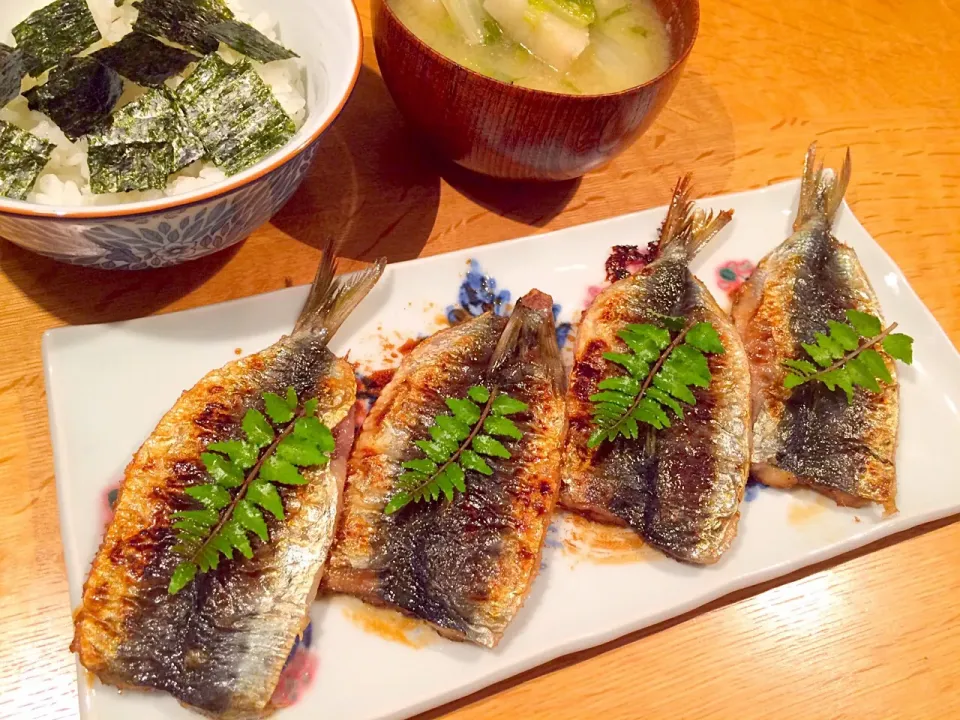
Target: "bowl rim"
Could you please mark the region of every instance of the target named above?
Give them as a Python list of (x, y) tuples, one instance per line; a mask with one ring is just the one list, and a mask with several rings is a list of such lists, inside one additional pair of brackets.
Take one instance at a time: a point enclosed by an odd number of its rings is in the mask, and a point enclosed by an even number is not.
[(325, 120), (294, 144), (290, 144), (238, 174), (197, 190), (155, 200), (97, 206), (44, 205), (11, 199), (0, 196), (0, 215), (16, 216), (24, 218), (58, 220), (66, 221), (84, 219), (108, 219), (140, 217), (196, 205), (212, 198), (228, 196), (254, 183), (294, 159), (310, 147), (338, 117), (355, 88), (363, 62), (364, 38), (359, 12), (355, 0), (346, 0), (353, 13), (354, 25), (357, 36), (357, 52), (351, 77), (345, 91), (336, 106)]
[[(635, 93), (656, 85), (679, 69), (686, 61), (692, 51), (698, 37), (701, 17), (701, 7), (700, 0), (685, 0), (692, 3), (694, 12), (694, 22), (690, 41), (688, 45), (664, 71), (643, 83), (610, 93), (574, 94), (518, 86), (478, 72), (461, 64), (437, 51), (422, 40), (408, 27), (403, 23), (389, 5), (389, 0), (372, 0), (380, 5), (414, 42), (434, 60), (462, 71), (480, 80), (488, 81), (504, 89), (521, 94), (548, 96), (552, 98), (564, 98), (574, 101), (594, 101), (600, 98), (612, 98)], [(377, 24), (375, 20), (373, 36), (376, 50)]]

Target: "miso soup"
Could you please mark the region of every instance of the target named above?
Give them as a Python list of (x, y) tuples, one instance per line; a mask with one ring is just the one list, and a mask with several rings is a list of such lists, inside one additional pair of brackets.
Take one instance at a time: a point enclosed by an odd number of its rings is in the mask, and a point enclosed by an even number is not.
[(671, 61), (670, 43), (667, 31), (651, 0), (387, 0), (394, 13), (414, 34), (435, 50), (464, 66), (491, 77), (520, 86), (568, 94), (600, 94), (620, 91), (649, 81), (667, 69)]

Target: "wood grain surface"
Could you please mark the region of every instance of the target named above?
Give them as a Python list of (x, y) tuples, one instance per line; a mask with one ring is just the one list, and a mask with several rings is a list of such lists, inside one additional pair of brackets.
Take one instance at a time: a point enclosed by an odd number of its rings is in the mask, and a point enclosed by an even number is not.
[[(68, 647), (71, 625), (59, 532), (40, 354), (41, 332), (59, 325), (110, 321), (178, 310), (308, 282), (316, 266), (321, 238), (329, 232), (346, 235), (347, 267), (359, 267), (378, 254), (401, 260), (563, 227), (665, 203), (678, 174), (691, 169), (702, 195), (753, 188), (797, 176), (804, 147), (814, 137), (835, 156), (849, 144), (855, 168), (848, 199), (857, 215), (902, 269), (956, 345), (960, 341), (960, 4), (954, 0), (793, 0), (704, 0), (700, 38), (674, 95), (651, 130), (613, 164), (578, 181), (538, 188), (494, 183), (433, 159), (413, 141), (380, 81), (370, 44), (355, 95), (323, 141), (319, 159), (306, 185), (271, 223), (233, 250), (174, 269), (138, 274), (120, 274), (63, 266), (0, 241), (0, 517), (0, 718), (76, 718), (76, 674)], [(960, 525), (950, 519), (716, 603), (680, 620), (557, 662), (425, 716), (469, 720), (486, 717), (635, 719), (726, 718), (960, 718)], [(369, 33), (369, 6), (361, 0), (361, 13)], [(375, 691), (375, 678), (357, 680)]]

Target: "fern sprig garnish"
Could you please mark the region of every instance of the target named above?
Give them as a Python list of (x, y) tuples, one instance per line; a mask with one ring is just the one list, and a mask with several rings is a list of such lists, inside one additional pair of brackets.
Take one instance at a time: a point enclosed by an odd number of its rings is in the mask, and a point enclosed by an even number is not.
[[(708, 322), (684, 322), (681, 318), (663, 317), (661, 326), (650, 324), (629, 324), (617, 336), (626, 344), (629, 352), (607, 352), (602, 355), (608, 361), (624, 368), (627, 374), (607, 378), (598, 384), (599, 392), (589, 396), (593, 406), (593, 424), (595, 429), (587, 443), (589, 449), (621, 436), (631, 439), (639, 438), (641, 422), (658, 430), (671, 426), (670, 414), (683, 418), (683, 405), (696, 405), (696, 399), (690, 387), (708, 388), (712, 378), (706, 354), (723, 354), (724, 348), (714, 327)], [(679, 332), (671, 338), (671, 330)]]
[(438, 499), (442, 493), (448, 501), (453, 499), (453, 491), (466, 492), (466, 471), (471, 470), (487, 476), (493, 475), (493, 470), (482, 456), (510, 459), (511, 453), (496, 436), (517, 440), (522, 438), (522, 432), (508, 416), (524, 411), (528, 405), (506, 394), (482, 385), (469, 387), (467, 398), (446, 398), (445, 403), (452, 413), (438, 415), (429, 429), (431, 440), (419, 440), (414, 443), (425, 456), (402, 463), (402, 467), (407, 471), (396, 478), (397, 491), (383, 509), (386, 515), (393, 514), (410, 503)]
[(815, 333), (815, 343), (801, 343), (802, 348), (814, 362), (801, 359), (787, 360), (782, 363), (793, 371), (785, 376), (783, 386), (789, 390), (809, 382), (822, 382), (832, 392), (839, 386), (845, 393), (849, 405), (854, 399), (854, 387), (862, 387), (874, 393), (881, 392), (880, 381), (889, 385), (893, 380), (885, 361), (875, 347), (879, 345), (888, 355), (909, 365), (913, 360), (912, 337), (901, 333), (894, 333), (897, 322), (883, 330), (881, 320), (873, 315), (849, 309), (846, 314), (848, 323), (828, 321), (828, 334)]
[(308, 483), (298, 469), (326, 465), (336, 445), (332, 432), (316, 416), (319, 401), (312, 399), (301, 405), (295, 391), (291, 386), (284, 397), (271, 393), (263, 393), (265, 415), (255, 408), (248, 409), (240, 423), (246, 439), (210, 443), (200, 458), (213, 482), (189, 487), (183, 491), (200, 505), (201, 509), (178, 511), (172, 514), (177, 541), (173, 551), (185, 557), (174, 570), (168, 588), (169, 594), (175, 594), (192, 581), (196, 575), (218, 567), (221, 555), (232, 560), (234, 549), (248, 559), (254, 557), (248, 534), (252, 533), (265, 542), (269, 542), (269, 532), (262, 510), (267, 511), (280, 521), (285, 518), (282, 498), (274, 484), (303, 485)]

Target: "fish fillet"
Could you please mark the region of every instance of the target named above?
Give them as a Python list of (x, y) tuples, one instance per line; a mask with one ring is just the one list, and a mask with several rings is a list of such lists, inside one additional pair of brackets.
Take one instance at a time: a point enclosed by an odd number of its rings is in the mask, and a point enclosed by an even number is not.
[[(563, 400), (563, 372), (556, 340), (551, 298), (534, 290), (520, 301), (509, 320), (490, 312), (438, 333), (421, 343), (406, 357), (366, 419), (350, 461), (343, 517), (324, 584), (331, 591), (353, 594), (371, 603), (392, 608), (430, 623), (444, 636), (493, 648), (525, 600), (539, 567), (541, 549), (559, 491), (560, 450), (566, 428)], [(465, 491), (452, 499), (411, 504), (392, 515), (384, 515), (384, 507), (396, 491), (395, 482), (403, 462), (420, 455), (413, 441), (429, 438), (427, 431), (435, 416), (447, 411), (444, 398), (461, 398), (476, 383), (494, 387), (527, 404), (529, 409), (513, 417), (524, 438), (505, 441), (512, 458), (487, 458), (494, 473), (488, 477), (468, 469)]]
[[(749, 370), (743, 347), (730, 319), (717, 305), (707, 288), (689, 271), (689, 264), (698, 250), (726, 224), (732, 213), (722, 213), (716, 218), (704, 217), (689, 200), (690, 185), (688, 176), (679, 182), (652, 262), (633, 275), (621, 279), (600, 293), (584, 314), (579, 328), (567, 399), (567, 409), (570, 426), (564, 453), (561, 505), (599, 521), (628, 526), (652, 546), (677, 559), (702, 565), (716, 562), (733, 541), (739, 518), (739, 507), (748, 475), (750, 448)], [(648, 425), (637, 440), (621, 436), (590, 449), (587, 443), (594, 430), (591, 397), (602, 380), (625, 371), (604, 358), (603, 353), (629, 351), (617, 333), (630, 323), (658, 324), (661, 316), (681, 317), (688, 322), (710, 322), (718, 334), (726, 352), (707, 357), (712, 378), (709, 388), (694, 388), (695, 406), (686, 408), (683, 419), (675, 419), (671, 427), (655, 431)]]
[[(76, 614), (72, 647), (83, 665), (103, 682), (123, 688), (164, 690), (186, 705), (210, 715), (228, 718), (256, 717), (270, 711), (270, 700), (297, 635), (304, 629), (334, 535), (349, 449), (353, 439), (352, 411), (357, 391), (353, 367), (327, 350), (328, 339), (381, 276), (383, 263), (355, 275), (335, 278), (332, 248), (328, 248), (304, 311), (293, 333), (269, 348), (213, 371), (182, 395), (138, 451), (125, 471), (114, 515), (84, 585), (82, 606)], [(183, 557), (170, 549), (176, 544), (170, 513), (201, 508), (183, 489), (211, 481), (200, 456), (211, 442), (241, 438), (241, 420), (249, 408), (264, 409), (263, 392), (282, 393), (292, 386), (301, 399), (318, 398), (318, 419), (334, 431), (338, 446), (328, 465), (302, 471), (309, 484), (279, 486), (286, 516), (282, 522), (266, 513), (270, 542), (253, 541), (254, 558), (222, 559), (217, 569), (199, 575), (176, 595), (168, 592), (172, 573)]]
[(753, 476), (767, 485), (785, 488), (802, 483), (834, 499), (838, 504), (858, 507), (872, 502), (882, 505), (888, 514), (896, 511), (895, 455), (898, 420), (898, 390), (895, 362), (878, 346), (893, 381), (876, 394), (857, 387), (851, 405), (841, 390), (830, 391), (822, 383), (807, 383), (794, 390), (784, 389), (785, 360), (806, 358), (800, 343), (814, 343), (815, 332), (828, 332), (828, 320), (846, 322), (845, 310), (855, 309), (883, 319), (879, 302), (854, 250), (833, 237), (831, 227), (850, 178), (849, 152), (838, 176), (828, 175), (815, 166), (815, 145), (811, 145), (806, 158), (799, 208), (792, 235), (763, 259), (735, 298), (733, 316), (751, 364), (754, 419)]

